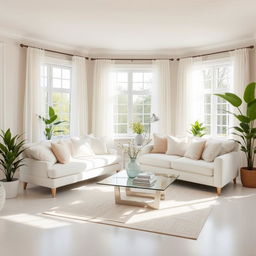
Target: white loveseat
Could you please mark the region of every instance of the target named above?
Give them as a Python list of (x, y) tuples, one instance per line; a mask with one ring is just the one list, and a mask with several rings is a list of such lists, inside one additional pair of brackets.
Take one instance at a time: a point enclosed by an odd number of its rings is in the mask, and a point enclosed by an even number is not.
[[(106, 154), (96, 154), (92, 156), (76, 157), (71, 157), (70, 162), (63, 164), (57, 162), (51, 161), (41, 161), (34, 159), (25, 151), (25, 155), (24, 166), (21, 168), (19, 176), (20, 181), (22, 181), (24, 185), (24, 189), (26, 189), (28, 183), (30, 183), (41, 186), (47, 187), (51, 189), (52, 196), (55, 197), (57, 188), (63, 186), (85, 180), (93, 178), (101, 175), (113, 173), (121, 169), (121, 157), (117, 154), (115, 150), (108, 148)], [(30, 147), (34, 145), (31, 143)], [(50, 144), (47, 145), (50, 147)]]
[(154, 145), (147, 145), (141, 153), (139, 160), (140, 165), (142, 170), (149, 171), (156, 173), (161, 173), (179, 175), (178, 179), (191, 182), (212, 186), (217, 188), (217, 194), (220, 195), (221, 193), (221, 189), (232, 180), (236, 183), (236, 179), (240, 165), (240, 155), (236, 148), (232, 152), (219, 156), (217, 156), (213, 162), (207, 162), (201, 159), (199, 160), (195, 160), (185, 157), (174, 155), (160, 154), (154, 153), (150, 153)]

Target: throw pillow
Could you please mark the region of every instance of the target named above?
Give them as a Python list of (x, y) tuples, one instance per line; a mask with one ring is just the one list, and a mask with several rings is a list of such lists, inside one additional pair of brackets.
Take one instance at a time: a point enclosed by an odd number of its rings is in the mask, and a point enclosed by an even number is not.
[(189, 144), (188, 138), (186, 137), (180, 137), (167, 136), (167, 150), (166, 154), (171, 155), (173, 155), (184, 156), (184, 155)]
[(51, 147), (53, 152), (59, 163), (66, 164), (70, 162), (71, 154), (70, 155), (70, 150), (67, 143), (66, 143), (60, 142), (62, 143), (51, 143)]
[(215, 158), (219, 155), (221, 150), (222, 144), (220, 141), (212, 140), (208, 140), (205, 145), (205, 147), (202, 155), (202, 159), (208, 162), (210, 162), (214, 161)]
[(227, 141), (222, 141), (220, 153), (220, 155), (226, 154), (231, 152), (235, 150), (237, 144), (235, 144), (237, 143), (231, 140), (225, 140)]
[(73, 157), (94, 156), (92, 155), (95, 155), (89, 143), (88, 143), (86, 139), (72, 138), (71, 137), (72, 147), (72, 153)]
[(206, 141), (204, 140), (195, 140), (191, 142), (189, 146), (184, 155), (185, 157), (190, 158), (195, 160), (199, 160), (201, 158), (204, 148)]
[(166, 153), (167, 149), (167, 137), (163, 135), (156, 134), (152, 135), (154, 136), (154, 141), (153, 150), (152, 148), (151, 153)]
[(50, 144), (46, 143), (40, 143), (29, 147), (29, 148), (26, 149), (26, 156), (33, 159), (41, 161), (45, 161), (53, 163), (56, 163), (57, 161), (57, 160), (51, 149)]
[(93, 135), (89, 135), (85, 137), (85, 138), (90, 145), (92, 149), (95, 154), (100, 155), (108, 154), (108, 150), (107, 145), (106, 138), (102, 137), (96, 137)]

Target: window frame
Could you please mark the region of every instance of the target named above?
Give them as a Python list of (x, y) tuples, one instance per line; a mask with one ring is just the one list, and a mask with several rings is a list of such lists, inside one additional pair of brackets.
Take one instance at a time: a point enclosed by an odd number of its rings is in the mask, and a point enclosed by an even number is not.
[[(204, 98), (206, 94), (210, 94), (211, 98), (210, 107), (211, 105), (210, 124), (210, 132), (207, 136), (218, 137), (230, 137), (230, 133), (227, 129), (227, 134), (225, 135), (218, 134), (218, 121), (218, 116), (219, 116), (217, 108), (218, 104), (218, 98), (216, 95), (214, 98), (214, 94), (218, 93), (219, 94), (224, 94), (224, 93), (232, 91), (233, 87), (233, 74), (234, 68), (233, 61), (229, 58), (220, 58), (222, 59), (209, 60), (204, 62), (202, 66), (202, 71), (207, 68), (212, 68), (213, 72), (212, 77), (213, 75), (212, 84), (212, 85), (210, 89), (205, 89), (204, 87)], [(230, 67), (231, 69), (230, 79), (230, 83), (228, 88), (218, 88), (217, 86), (217, 82), (218, 80), (216, 72), (219, 67)], [(229, 114), (227, 114), (227, 125), (225, 125), (228, 129), (232, 121), (232, 116)], [(204, 103), (204, 125), (205, 123), (205, 115), (206, 117), (205, 110), (205, 100)], [(230, 107), (227, 102), (228, 110), (229, 111), (230, 111)], [(203, 80), (203, 84), (204, 86), (204, 82)]]
[[(127, 72), (128, 76), (128, 80), (127, 85), (128, 87), (126, 93), (127, 91), (127, 123), (123, 123), (128, 126), (128, 130), (127, 134), (123, 133), (115, 133), (115, 125), (118, 125), (122, 123), (116, 123), (115, 120), (113, 124), (114, 128), (114, 138), (130, 138), (134, 137), (134, 132), (133, 134), (132, 130), (129, 125), (133, 120), (133, 96), (136, 95), (142, 95), (140, 96), (150, 95), (151, 97), (151, 110), (149, 114), (149, 116), (151, 116), (152, 110), (152, 90), (145, 90), (137, 91), (133, 90), (133, 73), (139, 72), (146, 73), (151, 73), (152, 75), (152, 80), (151, 85), (153, 88), (153, 76), (154, 74), (152, 64), (126, 66), (128, 65), (119, 64), (121, 65), (116, 65), (112, 72), (114, 73), (121, 72)], [(117, 114), (114, 110), (113, 112), (115, 116)], [(121, 95), (118, 92), (117, 95)], [(115, 104), (113, 105), (117, 105), (119, 104)]]
[[(51, 57), (45, 57), (43, 62), (41, 63), (41, 67), (46, 67), (47, 69), (47, 86), (42, 88), (46, 91), (47, 95), (47, 100), (48, 101), (44, 102), (44, 108), (46, 104), (48, 110), (49, 106), (53, 106), (53, 102), (52, 99), (53, 93), (68, 93), (69, 95), (69, 125), (68, 123), (69, 130), (69, 134), (61, 134), (53, 137), (56, 137), (54, 138), (63, 137), (70, 137), (71, 121), (71, 114), (72, 86), (72, 61), (67, 60), (63, 59), (59, 59)], [(53, 69), (54, 67), (58, 68), (65, 69), (65, 68), (70, 70), (70, 87), (69, 89), (65, 88), (54, 88), (53, 85)], [(42, 77), (42, 74), (40, 74), (40, 77)]]

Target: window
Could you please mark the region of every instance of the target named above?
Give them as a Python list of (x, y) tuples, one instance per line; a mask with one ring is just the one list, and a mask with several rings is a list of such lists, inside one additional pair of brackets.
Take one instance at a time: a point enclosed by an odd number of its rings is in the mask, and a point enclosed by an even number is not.
[(46, 63), (41, 66), (41, 84), (45, 89), (44, 99), (45, 105), (45, 113), (47, 116), (49, 106), (52, 106), (58, 116), (58, 120), (66, 121), (57, 127), (64, 132), (59, 132), (59, 135), (70, 135), (70, 109), (71, 87), (71, 66), (60, 64)]
[(228, 136), (229, 134), (230, 120), (229, 109), (229, 103), (220, 98), (213, 95), (219, 93), (221, 94), (230, 91), (232, 87), (232, 82), (233, 70), (231, 62), (226, 62), (222, 61), (217, 63), (207, 65), (202, 69), (203, 74), (204, 96), (204, 123), (207, 128), (207, 134), (214, 136)]
[(147, 130), (150, 119), (151, 111), (151, 100), (152, 78), (152, 69), (136, 69), (132, 70), (118, 69), (113, 74), (113, 78), (115, 85), (116, 92), (116, 96), (114, 106), (114, 132), (116, 136), (128, 136), (132, 134), (131, 125), (132, 122), (141, 122)]

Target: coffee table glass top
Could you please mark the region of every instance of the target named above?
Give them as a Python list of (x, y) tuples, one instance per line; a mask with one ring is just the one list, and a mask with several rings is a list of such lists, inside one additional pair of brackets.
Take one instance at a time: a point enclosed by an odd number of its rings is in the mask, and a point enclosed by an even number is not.
[(168, 175), (168, 176), (164, 174), (155, 174), (156, 176), (156, 181), (152, 186), (141, 184), (133, 184), (133, 179), (128, 177), (126, 172), (127, 171), (123, 170), (99, 182), (97, 182), (97, 184), (104, 185), (116, 186), (121, 187), (135, 188), (152, 190), (165, 191), (168, 187), (170, 185), (178, 178), (178, 175)]

